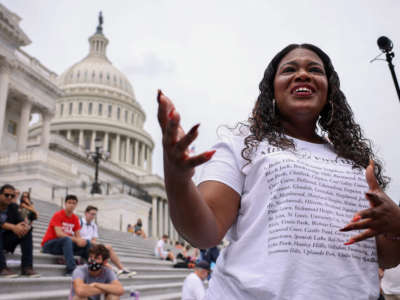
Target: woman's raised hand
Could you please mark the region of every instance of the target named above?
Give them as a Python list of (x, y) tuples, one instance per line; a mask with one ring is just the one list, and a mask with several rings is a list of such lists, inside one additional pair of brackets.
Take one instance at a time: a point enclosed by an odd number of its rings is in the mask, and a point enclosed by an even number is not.
[(193, 176), (195, 167), (209, 160), (215, 152), (215, 150), (206, 152), (193, 156), (189, 156), (189, 145), (195, 140), (198, 135), (198, 128), (200, 124), (194, 125), (186, 135), (180, 124), (180, 115), (176, 110), (174, 105), (171, 100), (162, 93), (161, 90), (158, 90), (157, 99), (159, 105), (158, 112), (158, 120), (162, 131), (163, 137), (164, 172), (166, 177), (169, 175), (173, 176), (177, 179), (189, 179)]
[(380, 187), (374, 173), (374, 162), (371, 160), (369, 165), (366, 170), (366, 177), (369, 188), (369, 191), (365, 194), (370, 203), (370, 208), (357, 212), (354, 216), (352, 220), (348, 225), (341, 229), (341, 231), (364, 230), (359, 234), (354, 236), (345, 244), (348, 245), (355, 243), (380, 234), (386, 234), (390, 236), (400, 236), (400, 209)]

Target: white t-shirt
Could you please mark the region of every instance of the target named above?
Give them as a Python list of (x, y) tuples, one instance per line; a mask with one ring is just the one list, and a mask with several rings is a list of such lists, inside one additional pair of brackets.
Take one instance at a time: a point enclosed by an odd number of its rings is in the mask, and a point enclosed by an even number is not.
[(384, 270), (384, 275), (381, 282), (381, 287), (385, 294), (392, 295), (400, 295), (400, 265), (394, 268)]
[[(154, 252), (155, 250), (155, 256), (159, 258), (165, 258), (167, 254), (167, 251), (163, 250), (165, 249), (163, 248), (165, 243), (162, 239), (157, 242)], [(161, 257), (160, 255), (161, 252)]]
[[(194, 273), (190, 273), (186, 278), (183, 285), (182, 292), (182, 300), (201, 300), (204, 298), (205, 294), (205, 289), (203, 283), (199, 277)], [(229, 299), (227, 298), (220, 298), (223, 299)]]
[(87, 222), (85, 217), (81, 218), (80, 219), (81, 223), (81, 227), (80, 234), (82, 238), (86, 240), (90, 240), (93, 238), (98, 238), (98, 230), (97, 226), (94, 221), (87, 223)]
[(352, 169), (352, 165), (347, 160), (337, 157), (329, 144), (316, 144), (294, 139), (296, 150), (282, 150), (265, 142), (261, 143), (253, 155), (250, 165), (241, 156), (241, 152), (244, 147), (244, 137), (231, 134), (225, 136), (215, 145), (216, 152), (212, 159), (204, 165), (199, 175), (199, 182), (210, 180), (222, 182), (236, 191), (241, 197), (240, 207), (236, 221), (229, 230), (226, 237), (230, 243), (220, 254), (204, 299), (288, 299), (292, 300), (315, 299), (356, 300), (377, 299), (379, 292), (378, 268), (375, 239), (370, 239), (348, 246), (343, 245), (355, 232), (340, 233), (338, 230), (350, 222), (355, 212), (370, 207), (364, 194), (368, 189), (365, 178), (365, 170)]

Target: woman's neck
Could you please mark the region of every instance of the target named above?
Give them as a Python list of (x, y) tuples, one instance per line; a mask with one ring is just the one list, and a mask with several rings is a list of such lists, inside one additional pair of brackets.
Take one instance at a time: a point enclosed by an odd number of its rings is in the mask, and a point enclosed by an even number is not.
[(313, 143), (325, 143), (323, 139), (316, 133), (316, 124), (314, 123), (296, 123), (285, 121), (283, 119), (282, 123), (284, 130), (285, 134), (297, 139)]

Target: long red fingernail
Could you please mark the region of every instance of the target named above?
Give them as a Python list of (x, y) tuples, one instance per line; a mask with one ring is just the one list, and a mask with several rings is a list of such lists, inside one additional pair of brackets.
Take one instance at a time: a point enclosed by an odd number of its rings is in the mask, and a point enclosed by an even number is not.
[(190, 135), (193, 135), (197, 130), (200, 125), (200, 123), (199, 123), (195, 125), (194, 125), (189, 132)]
[(357, 215), (353, 217), (352, 222), (356, 222), (360, 220), (361, 218), (361, 216), (359, 215)]
[(175, 109), (174, 108), (172, 109), (171, 110), (168, 115), (168, 118), (171, 119), (172, 119)]
[(209, 159), (215, 154), (216, 150), (212, 150), (210, 151), (205, 153), (204, 156), (206, 159)]
[(160, 96), (162, 95), (162, 91), (159, 89), (158, 88), (157, 95), (157, 102), (160, 103)]
[(355, 241), (354, 239), (351, 239), (347, 242), (343, 244), (346, 245), (350, 245), (356, 242)]

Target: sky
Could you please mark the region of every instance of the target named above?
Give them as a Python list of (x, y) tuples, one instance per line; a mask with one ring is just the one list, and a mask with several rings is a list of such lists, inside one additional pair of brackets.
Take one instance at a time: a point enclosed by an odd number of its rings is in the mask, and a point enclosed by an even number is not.
[[(95, 32), (99, 10), (103, 12), (104, 19), (103, 32), (110, 41), (107, 55), (114, 65), (126, 75), (132, 84), (138, 101), (142, 106), (147, 116), (145, 128), (152, 136), (155, 142), (153, 157), (153, 171), (162, 176), (162, 160), (161, 135), (156, 116), (157, 111), (156, 92), (159, 87), (173, 100), (182, 119), (182, 125), (186, 130), (200, 121), (199, 138), (194, 142), (197, 154), (208, 149), (217, 141), (216, 129), (221, 125), (234, 125), (239, 121), (247, 119), (258, 95), (258, 86), (267, 65), (274, 55), (290, 43), (312, 43), (322, 48), (331, 58), (341, 81), (341, 86), (354, 112), (355, 118), (373, 144), (378, 156), (383, 160), (386, 174), (392, 178), (388, 193), (397, 203), (400, 199), (400, 105), (386, 61), (368, 62), (380, 53), (376, 43), (378, 37), (385, 35), (392, 39), (394, 46), (393, 51), (400, 56), (400, 0), (371, 1), (359, 0), (320, 1), (316, 0), (274, 1), (205, 0), (201, 1), (153, 0), (142, 1), (70, 0), (0, 0), (4, 5), (22, 18), (20, 25), (33, 42), (23, 50), (40, 60), (46, 67), (59, 74), (87, 55), (89, 46), (87, 38)], [(393, 63), (400, 65), (400, 57), (395, 57)]]

